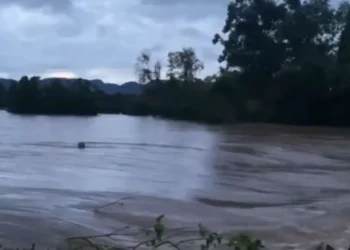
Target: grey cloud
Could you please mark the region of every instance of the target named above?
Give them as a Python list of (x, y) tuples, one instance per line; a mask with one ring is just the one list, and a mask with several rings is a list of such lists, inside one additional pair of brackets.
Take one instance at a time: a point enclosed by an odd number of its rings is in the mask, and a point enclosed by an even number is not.
[(47, 8), (53, 11), (59, 11), (57, 12), (65, 11), (69, 10), (72, 6), (72, 1), (70, 0), (0, 0), (0, 4), (3, 5), (17, 5), (26, 8)]
[(96, 27), (97, 34), (102, 37), (106, 35), (111, 28), (109, 26), (102, 24), (98, 24)]
[(213, 16), (218, 17), (224, 16), (226, 13), (227, 6), (230, 0), (141, 0), (142, 5), (146, 8), (147, 12), (154, 18), (163, 20), (176, 19), (183, 18), (189, 20), (197, 20), (202, 18), (213, 17)]
[(82, 33), (84, 28), (83, 26), (79, 21), (78, 23), (75, 19), (68, 17), (64, 17), (60, 19), (60, 21), (59, 25), (57, 25), (55, 30), (58, 36), (63, 37), (61, 38), (68, 37), (73, 37), (73, 38), (77, 36)]
[[(10, 24), (0, 27), (0, 71), (16, 77), (25, 74), (37, 74), (55, 71), (67, 71), (104, 78), (104, 74), (115, 75), (106, 72), (123, 69), (123, 81), (127, 76), (127, 72), (132, 72), (137, 57), (143, 49), (150, 49), (154, 60), (159, 59), (164, 62), (169, 51), (177, 50), (185, 46), (193, 46), (209, 68), (216, 60), (215, 51), (211, 51), (211, 35), (221, 29), (224, 19), (226, 4), (214, 4), (210, 3), (202, 5), (196, 0), (186, 7), (184, 0), (179, 0), (180, 4), (174, 1), (172, 7), (153, 0), (141, 4), (136, 0), (0, 0), (0, 6), (14, 5), (23, 6), (20, 11), (13, 8), (3, 8), (0, 14), (0, 22)], [(192, 18), (193, 22), (186, 22), (187, 17)], [(215, 20), (219, 20), (220, 26), (218, 28)], [(206, 15), (206, 13), (211, 13), (211, 19)], [(120, 81), (116, 73), (116, 82)], [(133, 79), (134, 75), (130, 73), (130, 78)], [(65, 15), (50, 15), (56, 13)], [(198, 9), (204, 7), (205, 11)], [(212, 0), (216, 2), (222, 0)], [(162, 22), (158, 21), (164, 18)], [(50, 10), (49, 14), (46, 10)]]
[(201, 49), (200, 52), (203, 58), (203, 60), (208, 61), (217, 61), (218, 59), (218, 55), (220, 52), (221, 48), (212, 46), (206, 46)]
[(182, 35), (194, 38), (205, 39), (210, 39), (211, 36), (208, 35), (198, 29), (197, 29), (193, 27), (184, 27), (180, 29), (179, 28), (179, 33)]
[(143, 4), (156, 5), (164, 5), (162, 6), (171, 5), (185, 4), (190, 5), (194, 4), (207, 5), (213, 5), (222, 4), (226, 4), (231, 1), (229, 0), (141, 0), (142, 5)]
[(161, 52), (165, 50), (165, 46), (163, 44), (157, 43), (153, 45), (149, 50), (153, 53), (157, 53)]

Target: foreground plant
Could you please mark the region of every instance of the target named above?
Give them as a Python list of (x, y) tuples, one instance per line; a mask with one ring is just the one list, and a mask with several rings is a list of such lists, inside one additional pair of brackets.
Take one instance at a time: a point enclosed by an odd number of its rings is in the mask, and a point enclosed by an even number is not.
[[(140, 248), (157, 249), (163, 246), (168, 246), (177, 250), (187, 249), (210, 250), (217, 248), (221, 249), (246, 250), (260, 250), (265, 248), (260, 239), (257, 239), (245, 234), (231, 235), (226, 235), (207, 229), (203, 224), (199, 223), (197, 227), (191, 228), (167, 228), (164, 222), (165, 215), (161, 215), (155, 218), (154, 224), (146, 228), (138, 228), (139, 233), (126, 233), (126, 230), (130, 229), (129, 225), (115, 231), (106, 234), (85, 236), (71, 237), (67, 239), (68, 243), (70, 249), (79, 250), (86, 248), (100, 250), (136, 250)], [(115, 237), (120, 236), (140, 236), (140, 231), (142, 236), (146, 237), (146, 240), (138, 242), (137, 241), (129, 240), (132, 245), (127, 247)], [(124, 200), (134, 199), (131, 197), (126, 197), (99, 207), (94, 210), (97, 213), (101, 212), (101, 209), (114, 205), (124, 206)], [(197, 232), (197, 237), (180, 237), (180, 239), (175, 239), (178, 237), (185, 231), (193, 231)], [(322, 242), (314, 250), (336, 250), (333, 247)], [(113, 243), (103, 244), (101, 243), (101, 239), (108, 239)]]

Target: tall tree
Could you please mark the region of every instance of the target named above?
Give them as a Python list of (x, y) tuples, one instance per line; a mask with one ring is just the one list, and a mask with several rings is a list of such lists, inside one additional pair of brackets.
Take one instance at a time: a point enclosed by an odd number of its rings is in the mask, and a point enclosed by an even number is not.
[(350, 6), (347, 6), (348, 10), (346, 21), (344, 28), (340, 36), (338, 50), (337, 58), (338, 64), (340, 64), (344, 65), (345, 64), (350, 66)]
[(286, 1), (287, 11), (287, 15), (280, 28), (281, 38), (284, 39), (286, 46), (286, 64), (299, 67), (305, 63), (310, 63), (326, 66), (331, 58), (330, 56), (334, 51), (337, 44), (336, 41), (339, 34), (339, 23), (336, 17), (337, 11), (331, 7), (329, 0), (310, 0), (297, 5), (291, 10), (290, 0)]
[(160, 81), (161, 77), (162, 66), (160, 61), (158, 59), (154, 65), (154, 72), (153, 70), (154, 80), (156, 80), (158, 82)]
[(168, 71), (167, 75), (171, 78), (177, 78), (180, 80), (187, 82), (193, 82), (197, 73), (204, 69), (204, 64), (200, 61), (195, 52), (193, 48), (183, 48), (181, 51), (171, 52), (168, 53)]
[(229, 3), (226, 22), (223, 29), (223, 33), (228, 37), (225, 39), (218, 34), (215, 35), (213, 40), (214, 44), (219, 43), (223, 44), (223, 51), (218, 61), (226, 63), (226, 70), (234, 68), (238, 68), (244, 71), (259, 72), (272, 77), (277, 72), (285, 65), (294, 65), (298, 66), (306, 61), (325, 62), (327, 57), (334, 49), (336, 45), (336, 39), (339, 32), (339, 20), (337, 20), (337, 11), (331, 7), (328, 0), (313, 0), (302, 2), (299, 0), (286, 0), (282, 1), (268, 0), (236, 0)]
[(138, 76), (139, 83), (144, 84), (152, 80), (152, 71), (150, 67), (151, 54), (149, 52), (145, 51), (143, 51), (137, 59), (136, 68), (136, 73)]
[(0, 106), (1, 108), (5, 106), (6, 104), (7, 89), (6, 88), (3, 84), (0, 83)]
[(286, 11), (283, 4), (278, 4), (274, 1), (270, 0), (235, 0), (228, 5), (226, 22), (223, 28), (223, 32), (227, 37), (226, 39), (218, 34), (215, 35), (213, 41), (214, 44), (220, 43), (223, 47), (223, 51), (219, 58), (219, 62), (225, 62), (226, 66), (226, 70), (231, 70), (237, 68), (244, 71), (264, 71), (271, 74), (279, 70), (284, 59), (284, 49), (285, 45), (277, 38), (278, 33), (277, 29), (285, 17)]
[(338, 10), (338, 13), (343, 16), (345, 21), (343, 26), (342, 24), (343, 29), (341, 32), (338, 45), (338, 50), (336, 56), (336, 64), (333, 77), (333, 82), (332, 86), (333, 92), (339, 92), (339, 88), (342, 93), (344, 90), (344, 88), (349, 89), (350, 85), (349, 76), (350, 78), (350, 19), (350, 4), (341, 4)]
[(137, 62), (135, 67), (137, 76), (138, 76), (139, 83), (144, 84), (148, 83), (155, 80), (155, 81), (159, 82), (161, 75), (162, 66), (160, 61), (158, 60), (155, 62), (153, 66), (151, 66), (151, 54), (145, 50), (144, 50), (137, 59)]

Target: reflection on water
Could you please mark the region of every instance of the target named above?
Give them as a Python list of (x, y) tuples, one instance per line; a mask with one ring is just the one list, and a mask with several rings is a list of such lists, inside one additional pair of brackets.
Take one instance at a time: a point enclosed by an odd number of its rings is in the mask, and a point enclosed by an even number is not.
[[(342, 129), (288, 127), (265, 125), (208, 126), (149, 118), (105, 115), (91, 118), (74, 117), (14, 116), (0, 111), (0, 228), (4, 239), (31, 243), (35, 239), (38, 244), (53, 244), (68, 236), (90, 232), (108, 232), (126, 224), (139, 225), (150, 223), (153, 217), (165, 213), (170, 225), (195, 225), (199, 222), (221, 230), (247, 230), (252, 231), (274, 245), (299, 242), (301, 247), (309, 246), (322, 239), (338, 245), (348, 237), (350, 199), (350, 155), (348, 151), (350, 144), (350, 131)], [(93, 214), (92, 208), (131, 194), (135, 199), (125, 202), (125, 206), (109, 208), (105, 216)], [(83, 150), (76, 149), (77, 141), (86, 141), (87, 148)]]

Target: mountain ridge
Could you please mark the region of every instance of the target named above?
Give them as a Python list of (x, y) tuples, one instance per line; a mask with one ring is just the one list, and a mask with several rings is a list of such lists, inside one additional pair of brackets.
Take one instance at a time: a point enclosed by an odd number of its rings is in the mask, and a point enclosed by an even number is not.
[[(143, 86), (137, 82), (133, 81), (126, 82), (120, 85), (112, 83), (106, 83), (99, 79), (88, 80), (86, 79), (81, 78), (83, 80), (89, 82), (98, 89), (105, 93), (105, 94), (112, 95), (119, 94), (117, 93), (123, 94), (127, 94), (138, 95), (142, 93)], [(50, 78), (46, 78), (40, 79), (40, 84), (49, 84), (53, 82), (55, 80), (60, 80), (61, 84), (65, 86), (68, 86), (72, 84), (75, 80), (80, 79), (80, 78), (63, 78), (54, 77)], [(6, 87), (7, 88), (12, 84), (18, 81), (16, 81), (16, 80), (4, 78), (0, 78), (0, 84)]]

